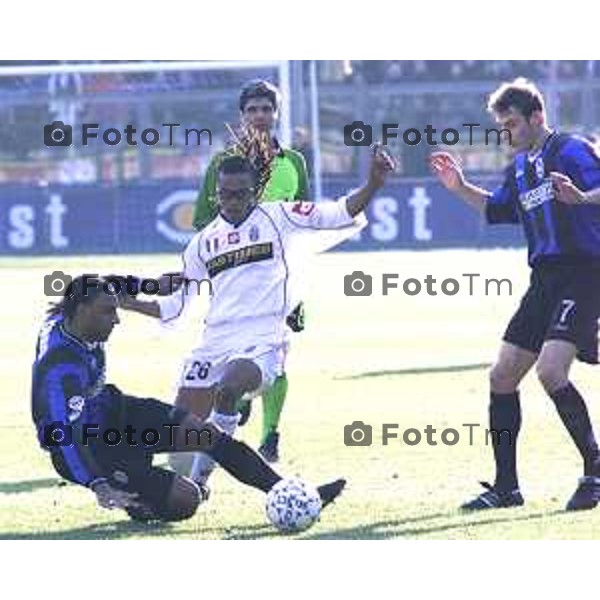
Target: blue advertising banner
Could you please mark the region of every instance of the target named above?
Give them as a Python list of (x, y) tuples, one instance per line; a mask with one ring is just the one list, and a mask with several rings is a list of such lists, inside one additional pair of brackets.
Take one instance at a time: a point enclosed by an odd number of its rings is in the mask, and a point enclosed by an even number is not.
[[(188, 181), (172, 181), (167, 183), (130, 185), (118, 188), (98, 186), (0, 187), (0, 254), (16, 256), (110, 253), (134, 253), (179, 252), (193, 235), (191, 220), (197, 189)], [(508, 226), (488, 227), (479, 215), (433, 180), (391, 183), (373, 200), (368, 210), (369, 225), (358, 238), (347, 242), (338, 249), (354, 251), (363, 250), (418, 249), (453, 247), (517, 246), (522, 244), (521, 228)], [(353, 181), (325, 181), (326, 197), (337, 197), (351, 188)]]

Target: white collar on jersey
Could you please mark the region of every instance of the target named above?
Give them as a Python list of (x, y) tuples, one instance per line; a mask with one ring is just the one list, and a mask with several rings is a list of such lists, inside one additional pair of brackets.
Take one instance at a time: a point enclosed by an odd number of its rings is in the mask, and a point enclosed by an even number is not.
[(255, 203), (253, 207), (242, 221), (238, 223), (235, 223), (229, 220), (219, 211), (219, 217), (228, 224), (234, 226), (232, 227), (237, 228), (244, 224), (254, 213), (255, 212), (257, 207), (258, 207), (259, 201), (255, 202)]

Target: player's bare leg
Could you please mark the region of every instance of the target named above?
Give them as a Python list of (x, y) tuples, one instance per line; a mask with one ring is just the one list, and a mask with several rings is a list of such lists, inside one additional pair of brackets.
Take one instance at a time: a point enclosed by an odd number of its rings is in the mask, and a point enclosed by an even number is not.
[(507, 342), (502, 342), (497, 360), (490, 370), (489, 376), (491, 392), (495, 394), (510, 394), (516, 392), (521, 382), (534, 365), (537, 359), (537, 354), (519, 347)]
[[(262, 381), (262, 375), (259, 367), (249, 359), (238, 359), (229, 363), (226, 367), (222, 379), (213, 387), (214, 406), (208, 420), (216, 425), (228, 435), (232, 436), (238, 424), (239, 416), (237, 409), (237, 403), (244, 395), (260, 388)], [(201, 486), (205, 485), (215, 466), (215, 462), (208, 454), (199, 453), (195, 456), (190, 473), (190, 477)]]
[(178, 390), (175, 402), (176, 406), (192, 412), (202, 419), (206, 419), (209, 415), (213, 407), (215, 399), (214, 388), (199, 388), (183, 387)]
[[(201, 451), (201, 455), (209, 456), (240, 482), (260, 490), (266, 493), (278, 482), (282, 479), (256, 452), (243, 442), (234, 439), (221, 430), (216, 424), (200, 420), (196, 415), (189, 414), (181, 423), (175, 434), (174, 442), (176, 451), (186, 451), (190, 449)], [(317, 487), (324, 508), (340, 495), (346, 484), (345, 479), (339, 479), (332, 482)], [(220, 407), (224, 410), (235, 410), (235, 400), (226, 394)], [(189, 495), (185, 489), (180, 496), (184, 497), (179, 504), (183, 512), (190, 505)], [(241, 369), (231, 375), (230, 381), (241, 375)], [(192, 432), (200, 432), (199, 436)], [(191, 430), (192, 434), (188, 435)]]
[[(174, 432), (173, 448), (176, 454), (189, 450), (202, 451), (220, 464), (228, 472), (240, 482), (265, 492), (269, 491), (281, 478), (259, 455), (245, 444), (233, 439), (212, 422), (208, 422), (188, 412)], [(136, 495), (136, 501), (124, 507), (131, 518), (137, 521), (178, 521), (187, 519), (194, 515), (201, 502), (207, 498), (203, 488), (190, 479), (159, 467), (152, 467), (135, 480), (130, 479), (127, 484), (140, 487), (140, 493)], [(339, 496), (345, 486), (345, 479), (340, 479), (317, 487), (323, 506), (326, 506)], [(231, 410), (234, 404), (226, 397), (222, 405), (223, 410)]]
[(544, 343), (537, 365), (538, 377), (549, 397), (554, 401), (558, 414), (580, 453), (583, 460), (583, 476), (580, 480), (576, 491), (567, 504), (567, 510), (582, 510), (596, 507), (600, 501), (600, 453), (585, 401), (569, 379), (569, 372), (577, 353), (575, 344), (562, 340), (549, 340)]
[(544, 343), (537, 362), (536, 369), (537, 375), (539, 380), (547, 394), (551, 395), (569, 384), (569, 375), (571, 367), (576, 357), (577, 351), (575, 344), (562, 340), (549, 340)]
[[(215, 395), (213, 387), (204, 388), (192, 387), (180, 387), (175, 400), (175, 404), (178, 408), (182, 408), (196, 414), (200, 419), (204, 420), (208, 418), (213, 408), (215, 400)], [(191, 452), (186, 453), (174, 453), (169, 456), (169, 465), (180, 475), (188, 475), (192, 467), (195, 454)]]
[(480, 496), (462, 506), (462, 509), (471, 510), (517, 506), (523, 505), (523, 499), (519, 490), (516, 460), (517, 439), (521, 424), (521, 413), (518, 386), (536, 362), (537, 354), (503, 341), (496, 363), (490, 371), (490, 394), (489, 417), (490, 430), (498, 433), (491, 433), (496, 469), (496, 478), (493, 485), (483, 484), (486, 489)]

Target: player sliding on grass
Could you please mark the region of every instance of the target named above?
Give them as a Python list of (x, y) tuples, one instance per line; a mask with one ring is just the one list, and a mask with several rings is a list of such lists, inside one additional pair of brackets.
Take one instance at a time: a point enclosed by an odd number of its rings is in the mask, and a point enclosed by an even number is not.
[[(196, 201), (193, 223), (195, 228), (200, 231), (215, 219), (218, 214), (217, 172), (219, 164), (225, 156), (235, 153), (243, 155), (255, 162), (260, 163), (258, 170), (263, 170), (263, 181), (255, 196), (263, 202), (309, 200), (309, 186), (305, 160), (299, 152), (284, 146), (271, 134), (277, 119), (280, 100), (280, 94), (276, 87), (264, 80), (254, 80), (244, 85), (240, 93), (239, 104), (242, 126), (238, 132), (233, 147), (215, 156), (208, 166), (201, 190)], [(268, 462), (276, 462), (279, 457), (279, 423), (288, 388), (287, 377), (284, 370), (262, 393), (263, 409), (263, 426), (259, 451)], [(291, 314), (286, 316), (288, 325), (294, 331), (301, 331), (304, 327), (304, 309), (302, 303), (291, 307)], [(251, 402), (241, 402), (240, 406), (244, 422), (249, 418)]]
[(532, 273), (530, 285), (506, 331), (497, 361), (490, 373), (491, 400), (489, 409), (490, 429), (506, 433), (492, 436), (497, 478), (480, 496), (464, 505), (465, 510), (520, 506), (524, 501), (519, 489), (516, 461), (516, 443), (521, 424), (519, 384), (534, 365), (544, 389), (553, 401), (561, 419), (583, 458), (583, 475), (574, 494), (567, 504), (567, 510), (591, 509), (600, 502), (600, 453), (584, 400), (570, 380), (569, 373), (575, 358), (595, 365), (598, 361), (598, 319), (600, 315), (600, 159), (590, 144), (581, 138), (552, 131), (547, 125), (543, 97), (533, 84), (522, 79), (499, 88), (490, 98), (489, 107), (503, 128), (509, 129), (515, 154), (502, 185), (491, 193), (466, 181), (456, 160), (446, 152), (431, 155), (432, 168), (443, 184), (485, 215), (489, 223), (522, 223), (527, 240)]
[[(173, 295), (149, 303), (129, 297), (123, 307), (155, 317), (167, 322), (179, 317), (193, 295), (197, 294), (203, 280), (210, 279), (212, 291), (205, 329), (198, 345), (183, 363), (176, 404), (206, 418), (233, 436), (239, 418), (213, 407), (213, 390), (235, 402), (248, 394), (255, 395), (281, 375), (285, 351), (285, 318), (291, 310), (293, 284), (299, 273), (293, 261), (307, 242), (318, 243), (320, 250), (334, 245), (356, 233), (366, 222), (362, 212), (376, 192), (384, 183), (386, 175), (394, 166), (392, 160), (378, 145), (373, 150), (368, 181), (362, 188), (339, 200), (314, 203), (259, 203), (255, 194), (255, 173), (247, 159), (240, 157), (225, 158), (220, 164), (218, 176), (219, 216), (193, 238), (183, 254), (184, 276), (189, 282)], [(193, 464), (191, 477), (203, 485), (215, 464), (208, 455), (199, 454)]]
[[(50, 452), (55, 470), (65, 479), (88, 487), (96, 494), (99, 504), (105, 508), (124, 508), (133, 519), (173, 521), (187, 519), (194, 514), (202, 498), (202, 490), (192, 481), (169, 470), (152, 466), (153, 455), (160, 452), (199, 450), (205, 452), (241, 482), (267, 493), (281, 478), (251, 448), (227, 435), (213, 423), (208, 423), (187, 411), (153, 399), (125, 395), (114, 386), (105, 384), (105, 361), (104, 344), (119, 321), (117, 314), (117, 297), (105, 288), (106, 280), (96, 280), (98, 285), (90, 287), (83, 276), (71, 282), (62, 301), (53, 307), (39, 335), (33, 372), (32, 397), (32, 413), (41, 446)], [(220, 414), (230, 417), (235, 413), (235, 395), (230, 392), (235, 383), (226, 375), (215, 393), (215, 405)], [(324, 507), (342, 492), (345, 482), (341, 479), (318, 488)], [(159, 437), (142, 437), (147, 429), (158, 432)], [(121, 443), (111, 445), (116, 439), (117, 432), (121, 435)]]

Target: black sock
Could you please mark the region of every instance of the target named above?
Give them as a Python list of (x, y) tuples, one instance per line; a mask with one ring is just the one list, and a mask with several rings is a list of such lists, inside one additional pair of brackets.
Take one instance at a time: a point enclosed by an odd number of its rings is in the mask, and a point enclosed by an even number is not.
[(244, 443), (236, 440), (223, 433), (206, 453), (214, 459), (218, 464), (239, 481), (267, 493), (281, 478), (257, 453)]
[(565, 387), (555, 391), (550, 396), (554, 402), (560, 417), (577, 447), (584, 461), (584, 475), (599, 475), (594, 472), (594, 467), (598, 468), (599, 448), (592, 427), (585, 401), (573, 385), (570, 383)]
[(491, 434), (496, 466), (496, 478), (494, 486), (499, 489), (507, 491), (518, 488), (518, 482), (516, 460), (517, 437), (521, 426), (521, 412), (519, 396), (518, 392), (507, 394), (499, 394), (492, 392), (490, 396), (489, 417), (490, 429), (499, 432)]

